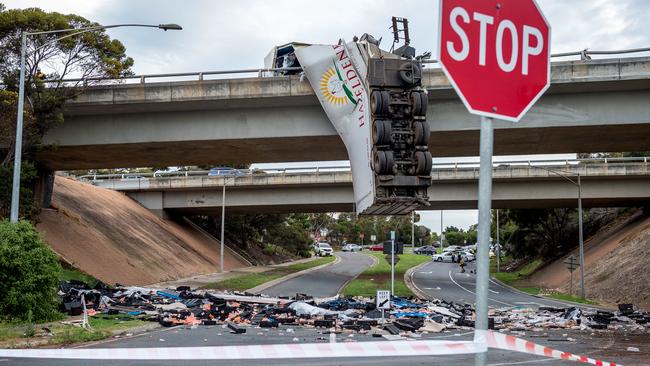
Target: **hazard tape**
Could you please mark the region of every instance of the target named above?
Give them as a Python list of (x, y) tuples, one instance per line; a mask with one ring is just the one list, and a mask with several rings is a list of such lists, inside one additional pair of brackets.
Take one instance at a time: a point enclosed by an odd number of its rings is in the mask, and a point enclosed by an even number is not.
[(485, 351), (486, 347), (519, 352), (557, 359), (587, 363), (599, 366), (623, 366), (621, 365), (557, 350), (515, 337), (492, 331), (476, 333), (476, 339), (484, 342), (464, 341), (443, 341), (437, 340), (421, 341), (363, 342), (284, 344), (201, 347), (118, 348), (88, 349), (0, 349), (0, 358), (40, 358), (63, 359), (108, 360), (228, 360), (251, 359), (285, 359), (374, 357), (447, 355), (472, 354)]
[(491, 348), (514, 351), (557, 359), (587, 363), (599, 366), (622, 366), (622, 365), (591, 358), (557, 350), (547, 347), (519, 338), (497, 332), (489, 331), (487, 334), (487, 339), (488, 347)]
[(364, 342), (284, 344), (202, 347), (131, 348), (79, 349), (0, 349), (0, 357), (23, 358), (89, 359), (96, 359), (161, 360), (226, 360), (249, 359), (268, 359), (361, 357), (420, 356), (466, 354), (476, 353), (477, 349), (473, 341), (382, 341), (380, 342)]

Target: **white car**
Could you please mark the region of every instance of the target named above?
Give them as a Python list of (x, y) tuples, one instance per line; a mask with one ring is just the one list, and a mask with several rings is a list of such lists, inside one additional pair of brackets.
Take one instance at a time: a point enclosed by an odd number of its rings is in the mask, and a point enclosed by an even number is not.
[(320, 242), (315, 245), (315, 254), (322, 257), (325, 256), (332, 256), (333, 254), (333, 250), (330, 245), (329, 243), (324, 242)]
[(450, 252), (452, 252), (460, 250), (462, 248), (459, 246), (448, 246), (443, 249), (443, 253)]
[(346, 244), (342, 249), (343, 252), (355, 252), (363, 250), (361, 249), (363, 248), (356, 244)]
[(458, 262), (461, 255), (464, 258), (466, 262), (472, 261), (475, 259), (473, 255), (465, 252), (455, 251), (450, 251), (448, 252), (444, 252), (440, 254), (434, 254), (432, 257), (432, 261), (439, 262)]

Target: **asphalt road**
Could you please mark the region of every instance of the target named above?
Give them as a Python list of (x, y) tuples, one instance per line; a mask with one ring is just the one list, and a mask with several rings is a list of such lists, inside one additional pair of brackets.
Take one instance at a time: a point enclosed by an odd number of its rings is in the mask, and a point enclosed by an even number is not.
[[(476, 277), (471, 271), (475, 270), (476, 262), (471, 262), (466, 268), (466, 273), (461, 273), (458, 263), (451, 263), (431, 262), (423, 267), (413, 274), (413, 282), (422, 291), (434, 298), (463, 303), (475, 303), (475, 285)], [(548, 306), (563, 307), (568, 305), (564, 302), (546, 299), (521, 293), (504, 286), (490, 279), (490, 284), (488, 296), (489, 300), (489, 306), (498, 307), (526, 306), (531, 307)]]
[(294, 296), (298, 293), (304, 293), (316, 297), (327, 297), (336, 295), (346, 283), (357, 276), (373, 263), (373, 259), (367, 255), (357, 252), (354, 253), (342, 252), (336, 254), (341, 258), (340, 262), (325, 267), (295, 278), (280, 283), (261, 292), (270, 296)]
[[(183, 326), (123, 339), (119, 339), (92, 345), (91, 348), (139, 348), (162, 347), (193, 347), (264, 344), (309, 343), (329, 342), (329, 335), (318, 330), (282, 326), (278, 329), (263, 329), (249, 328), (246, 334), (232, 334), (220, 326), (203, 326), (193, 329)], [(356, 358), (271, 359), (259, 360), (230, 360), (174, 361), (84, 360), (28, 359), (0, 359), (0, 365), (22, 365), (73, 366), (91, 365), (96, 366), (109, 366), (162, 365), (166, 366), (187, 365), (195, 366), (220, 365), (370, 365), (473, 365), (474, 355), (456, 355), (452, 356)], [(628, 365), (648, 365), (644, 361), (649, 355), (646, 349), (641, 353), (625, 352), (627, 345), (641, 346), (638, 339), (626, 341), (612, 334), (592, 335), (575, 331), (557, 330), (542, 334), (522, 337), (536, 343), (569, 352), (586, 355)], [(576, 365), (572, 362), (555, 360), (514, 352), (495, 350), (490, 350), (488, 354), (488, 365), (494, 366), (509, 365)], [(452, 332), (422, 335), (422, 339), (459, 340), (472, 340), (472, 332), (454, 330)], [(336, 336), (337, 342), (350, 341), (362, 342), (379, 340), (366, 335), (344, 332)]]

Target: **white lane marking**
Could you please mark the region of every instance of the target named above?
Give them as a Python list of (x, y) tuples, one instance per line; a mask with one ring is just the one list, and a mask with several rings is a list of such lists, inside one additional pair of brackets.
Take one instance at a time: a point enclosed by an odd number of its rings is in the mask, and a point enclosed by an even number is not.
[[(493, 289), (488, 288), (488, 291), (493, 293), (495, 294), (499, 294), (499, 292), (497, 291), (491, 290)], [(462, 275), (462, 273), (456, 273), (456, 275)], [(468, 274), (464, 274), (467, 276), (465, 277), (470, 277), (470, 275)]]
[(432, 288), (430, 287), (426, 287), (423, 289), (428, 290), (441, 290), (441, 288), (439, 287)]
[(433, 274), (433, 272), (432, 271), (422, 272), (422, 271), (417, 273), (422, 274)]
[[(462, 289), (474, 295), (476, 295), (475, 292), (472, 291), (464, 287), (458, 283), (453, 279), (452, 272), (453, 271), (449, 270), (449, 277), (454, 284), (455, 284)], [(511, 304), (504, 302), (498, 300), (492, 299), (488, 297), (488, 300), (509, 306), (513, 306), (515, 305)]]

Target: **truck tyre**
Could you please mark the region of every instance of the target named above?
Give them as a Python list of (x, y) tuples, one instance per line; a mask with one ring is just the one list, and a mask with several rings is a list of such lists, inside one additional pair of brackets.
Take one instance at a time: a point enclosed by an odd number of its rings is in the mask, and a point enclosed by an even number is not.
[(376, 174), (383, 175), (392, 174), (393, 167), (394, 163), (393, 153), (390, 151), (376, 150), (373, 159), (373, 164)]
[(392, 143), (392, 138), (391, 134), (392, 130), (391, 122), (387, 120), (375, 120), (373, 124), (373, 128), (372, 133), (373, 143), (376, 145), (386, 145)]
[(417, 146), (427, 146), (429, 142), (430, 138), (430, 125), (425, 121), (417, 121), (413, 123), (414, 133), (414, 144)]
[(420, 79), (420, 66), (414, 63), (408, 62), (403, 64), (402, 65), (400, 71), (400, 76), (403, 82), (408, 85), (412, 85), (417, 83)]
[(411, 92), (410, 96), (412, 107), (412, 116), (425, 116), (428, 105), (428, 96), (423, 92)]
[(387, 114), (388, 110), (390, 99), (388, 92), (376, 90), (372, 92), (370, 104), (371, 104), (371, 112), (376, 115)]
[(422, 176), (431, 174), (432, 162), (432, 157), (430, 151), (416, 151), (415, 155), (416, 165), (416, 174)]

